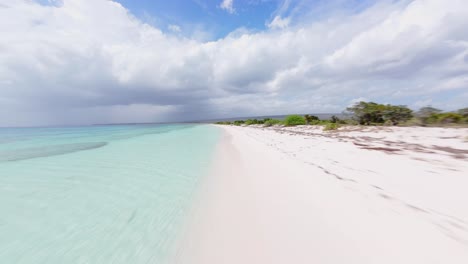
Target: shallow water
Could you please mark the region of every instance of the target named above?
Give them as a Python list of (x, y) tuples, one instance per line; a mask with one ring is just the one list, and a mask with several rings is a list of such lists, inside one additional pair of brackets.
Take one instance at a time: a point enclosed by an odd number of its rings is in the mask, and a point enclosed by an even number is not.
[(157, 263), (164, 263), (170, 253), (200, 176), (208, 171), (219, 132), (216, 127), (204, 125), (124, 125), (118, 126), (91, 126), (87, 127), (0, 129), (0, 257), (1, 263)]

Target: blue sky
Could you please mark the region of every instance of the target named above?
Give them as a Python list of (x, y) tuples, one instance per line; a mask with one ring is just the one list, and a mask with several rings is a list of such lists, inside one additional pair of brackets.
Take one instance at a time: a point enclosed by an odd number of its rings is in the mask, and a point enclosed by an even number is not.
[(368, 6), (374, 2), (373, 0), (358, 0), (340, 1), (318, 0), (232, 0), (232, 4), (233, 12), (222, 8), (222, 0), (117, 0), (133, 14), (143, 21), (164, 30), (168, 30), (168, 25), (175, 25), (179, 27), (182, 35), (190, 36), (197, 31), (203, 31), (209, 34), (210, 40), (221, 38), (237, 29), (242, 28), (256, 32), (268, 29), (268, 24), (273, 20), (275, 16), (288, 17), (292, 18), (293, 23), (302, 18), (306, 17), (310, 20), (321, 19), (337, 9), (348, 12), (357, 12)]
[[(269, 29), (269, 25), (276, 17), (287, 18), (290, 26), (308, 22), (319, 21), (328, 17), (335, 12), (350, 14), (357, 13), (376, 3), (376, 0), (169, 0), (112, 0), (119, 3), (138, 19), (163, 31), (175, 33), (185, 37), (198, 39), (204, 41), (209, 41), (222, 38), (235, 31), (241, 29), (253, 32), (261, 32)], [(61, 5), (65, 0), (34, 0), (43, 5)], [(223, 8), (223, 2), (227, 2), (232, 9)]]
[(169, 1), (165, 0), (118, 0), (121, 4), (130, 10), (133, 14), (141, 19), (162, 29), (167, 29), (167, 25), (179, 25), (183, 33), (189, 34), (198, 28), (211, 32), (214, 38), (222, 37), (236, 29), (243, 27), (254, 30), (262, 30), (266, 28), (266, 23), (271, 20), (272, 15), (278, 8), (281, 3), (276, 0), (238, 1), (233, 2), (234, 13), (230, 13), (220, 7), (221, 0), (173, 0)]

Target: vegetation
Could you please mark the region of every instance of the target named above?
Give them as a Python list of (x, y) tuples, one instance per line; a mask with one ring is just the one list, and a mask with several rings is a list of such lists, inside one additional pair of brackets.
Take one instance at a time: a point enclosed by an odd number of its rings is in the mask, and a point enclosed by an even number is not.
[(384, 109), (383, 116), (385, 122), (389, 122), (392, 125), (397, 125), (401, 123), (405, 122), (411, 119), (413, 116), (412, 110), (405, 106), (399, 105), (400, 106), (390, 105), (386, 105)]
[(337, 117), (334, 115), (330, 118), (330, 122), (333, 123), (340, 123), (343, 121), (341, 120)]
[(448, 112), (446, 113), (442, 113), (432, 114), (428, 117), (424, 117), (423, 125), (431, 125), (438, 124), (442, 125), (453, 124), (459, 124), (464, 122), (462, 121), (466, 121), (462, 115), (456, 113)]
[(306, 122), (306, 124), (311, 124), (315, 122), (320, 120), (317, 116), (311, 115), (307, 115), (309, 114), (305, 115), (304, 114), (304, 118)]
[(241, 120), (237, 120), (233, 122), (234, 125), (239, 126), (245, 123), (245, 121)]
[(339, 127), (340, 126), (336, 123), (329, 122), (331, 123), (326, 124), (324, 128), (324, 131), (337, 130)]
[(400, 123), (405, 122), (409, 120), (413, 117), (412, 110), (405, 106), (399, 105), (388, 105), (379, 104), (372, 102), (359, 102), (353, 106), (346, 109), (348, 112), (352, 113), (353, 117), (357, 120), (359, 124), (364, 125), (374, 125), (379, 124), (390, 123), (393, 125), (397, 125)]
[(463, 118), (468, 119), (468, 106), (467, 108), (459, 109), (457, 112), (458, 114), (463, 116)]
[(415, 122), (423, 126), (446, 125), (468, 124), (468, 108), (461, 109), (456, 112), (442, 112), (442, 110), (434, 108), (429, 106), (430, 107), (424, 107), (419, 110), (416, 114), (416, 118)]
[(220, 122), (216, 122), (215, 124), (222, 125), (231, 125), (232, 123), (228, 121), (218, 121)]
[(268, 120), (264, 122), (264, 126), (268, 127), (270, 126), (277, 125), (281, 125), (282, 123), (282, 121), (277, 119), (268, 119)]
[(258, 124), (258, 120), (256, 119), (248, 119), (245, 121), (245, 125), (249, 125)]
[(422, 108), (413, 114), (412, 110), (405, 106), (401, 105), (380, 104), (373, 102), (360, 102), (346, 109), (347, 113), (349, 114), (349, 118), (341, 119), (336, 116), (332, 116), (329, 120), (321, 120), (316, 116), (307, 114), (303, 116), (297, 115), (291, 115), (282, 120), (268, 118), (262, 119), (257, 119), (237, 120), (232, 122), (226, 121), (216, 122), (216, 124), (241, 126), (256, 125), (262, 125), (266, 127), (277, 125), (293, 126), (300, 125), (320, 125), (324, 126), (324, 130), (336, 130), (342, 125), (386, 125), (390, 126), (401, 125), (439, 126), (456, 125), (468, 125), (468, 107), (451, 112), (443, 112), (442, 110), (428, 106)]
[(437, 115), (443, 111), (429, 106), (428, 107), (424, 107), (419, 110), (416, 114), (417, 119), (421, 122), (422, 125), (426, 125), (430, 123), (435, 121)]
[(306, 123), (306, 119), (303, 117), (299, 115), (290, 115), (285, 118), (284, 123), (285, 126), (290, 126), (305, 125)]

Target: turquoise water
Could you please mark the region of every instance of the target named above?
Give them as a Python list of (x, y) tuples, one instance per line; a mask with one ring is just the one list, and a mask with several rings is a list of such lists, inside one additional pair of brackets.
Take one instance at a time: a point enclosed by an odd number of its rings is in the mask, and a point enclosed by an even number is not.
[(208, 170), (219, 133), (216, 127), (205, 125), (121, 125), (59, 128), (0, 128), (0, 263), (46, 263), (50, 264), (61, 263), (164, 263), (170, 254), (199, 179)]

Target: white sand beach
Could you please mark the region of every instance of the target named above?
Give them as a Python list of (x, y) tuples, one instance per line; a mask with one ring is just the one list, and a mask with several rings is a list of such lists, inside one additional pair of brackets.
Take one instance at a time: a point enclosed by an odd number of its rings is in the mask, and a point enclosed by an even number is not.
[(193, 264), (225, 264), (253, 263), (257, 264), (302, 263), (425, 263), (468, 263), (468, 128), (412, 128), (400, 127), (346, 128), (336, 132), (323, 132), (320, 127), (266, 128), (221, 126), (225, 135), (219, 144), (212, 173), (204, 179), (188, 226), (179, 246), (176, 263)]

